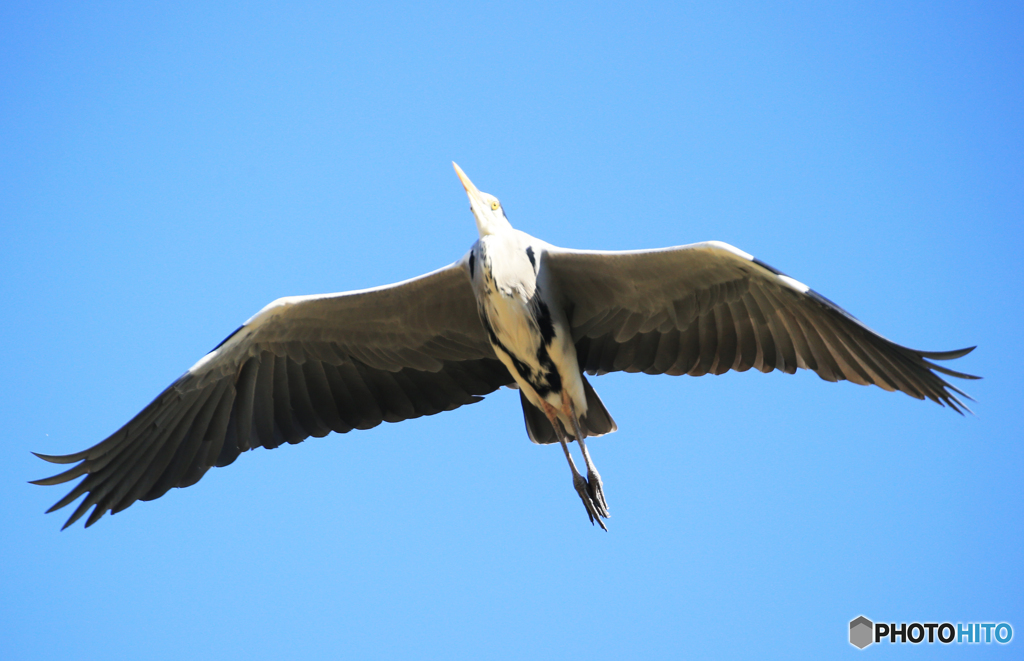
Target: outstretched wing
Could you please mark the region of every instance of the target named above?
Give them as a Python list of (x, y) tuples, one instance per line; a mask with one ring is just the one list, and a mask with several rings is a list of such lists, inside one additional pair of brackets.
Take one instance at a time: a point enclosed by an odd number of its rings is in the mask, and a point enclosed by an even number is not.
[(446, 268), (394, 285), (355, 292), (279, 299), (262, 310), (184, 374), (115, 434), (89, 449), (65, 456), (37, 455), (53, 463), (78, 464), (62, 474), (33, 482), (42, 485), (60, 484), (84, 475), (84, 479), (49, 511), (58, 509), (87, 494), (64, 527), (70, 525), (94, 506), (85, 526), (91, 525), (107, 511), (119, 512), (137, 500), (155, 500), (171, 488), (194, 485), (210, 467), (231, 464), (241, 452), (257, 446), (272, 448), (334, 431), (342, 433), (450, 410), (480, 400), (482, 396), (514, 381), (504, 366), (496, 359), (480, 323), (469, 278), (461, 261)]
[(872, 331), (846, 311), (804, 285), (734, 247), (716, 241), (656, 250), (617, 252), (567, 250), (551, 247), (545, 261), (568, 313), (581, 369), (593, 375), (613, 371), (699, 375), (749, 370), (795, 372), (797, 368), (811, 369), (826, 381), (848, 380), (861, 385), (874, 384), (888, 391), (899, 390), (918, 399), (927, 398), (958, 411), (968, 408), (956, 395), (971, 399), (937, 373), (968, 379), (978, 378), (939, 366), (930, 361), (955, 359), (974, 349), (930, 353), (901, 346)]

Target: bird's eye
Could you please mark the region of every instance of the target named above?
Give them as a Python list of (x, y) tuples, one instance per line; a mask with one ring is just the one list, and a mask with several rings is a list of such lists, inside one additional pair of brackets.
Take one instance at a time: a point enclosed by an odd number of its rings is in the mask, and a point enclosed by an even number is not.
[(495, 211), (499, 209), (500, 205), (498, 201), (496, 200), (495, 200), (491, 202), (491, 209)]

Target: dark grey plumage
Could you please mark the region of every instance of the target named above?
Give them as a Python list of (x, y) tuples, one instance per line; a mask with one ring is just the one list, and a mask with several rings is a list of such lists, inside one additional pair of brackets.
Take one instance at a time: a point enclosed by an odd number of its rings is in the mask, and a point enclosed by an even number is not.
[[(61, 474), (33, 482), (49, 486), (83, 478), (50, 512), (85, 496), (66, 523), (65, 528), (93, 508), (85, 526), (93, 525), (106, 511), (119, 512), (136, 501), (158, 498), (171, 488), (194, 485), (210, 467), (230, 464), (242, 452), (258, 446), (272, 448), (334, 431), (342, 433), (455, 409), (515, 381), (492, 349), (477, 312), (477, 303), (470, 285), (471, 252), (456, 264), (398, 285), (342, 294), (281, 299), (256, 315), (110, 437), (85, 451), (62, 456), (38, 455), (49, 462), (76, 465)], [(973, 349), (931, 353), (902, 347), (873, 332), (835, 304), (761, 262), (725, 244), (708, 243), (649, 251), (605, 252), (564, 250), (531, 238), (530, 264), (540, 260), (543, 279), (553, 287), (547, 300), (562, 307), (568, 319), (580, 369), (592, 375), (615, 371), (698, 375), (757, 369), (761, 371), (811, 369), (825, 380), (872, 384), (965, 411), (964, 393), (940, 377), (978, 378), (939, 366), (932, 361), (959, 358)], [(524, 400), (524, 415), (531, 440), (542, 443), (555, 441), (555, 431), (543, 413)], [(601, 404), (584, 420), (583, 435), (612, 432), (616, 426)], [(590, 384), (585, 382), (586, 398), (600, 401)]]
[(550, 261), (555, 280), (574, 283), (566, 301), (581, 370), (593, 375), (616, 371), (695, 376), (747, 370), (795, 372), (799, 368), (812, 370), (826, 381), (848, 380), (861, 385), (876, 385), (888, 391), (899, 390), (918, 399), (927, 398), (960, 412), (969, 409), (957, 395), (971, 399), (936, 373), (967, 379), (979, 378), (937, 365), (931, 361), (956, 359), (972, 351), (974, 347), (949, 352), (928, 352), (903, 347), (879, 335), (834, 303), (776, 270), (727, 245), (713, 242), (660, 250), (620, 252), (565, 251)]
[[(224, 354), (198, 373), (188, 371), (121, 429), (89, 450), (64, 456), (37, 455), (50, 462), (77, 465), (61, 474), (33, 482), (47, 486), (86, 477), (49, 511), (58, 509), (87, 494), (66, 523), (65, 528), (94, 507), (85, 524), (90, 526), (107, 511), (119, 512), (137, 500), (154, 500), (171, 488), (194, 485), (210, 467), (230, 465), (241, 452), (261, 446), (269, 449), (336, 431), (340, 433), (452, 410), (514, 381), (482, 336), (469, 283), (460, 267), (452, 266), (394, 287), (277, 302), (226, 339), (210, 355)], [(287, 320), (277, 322), (273, 311), (286, 308)]]

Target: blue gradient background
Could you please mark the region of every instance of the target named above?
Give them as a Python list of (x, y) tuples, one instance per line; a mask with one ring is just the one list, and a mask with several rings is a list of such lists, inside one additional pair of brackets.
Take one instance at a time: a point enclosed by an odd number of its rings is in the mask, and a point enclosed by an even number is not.
[[(927, 644), (856, 650), (846, 642), (848, 621), (859, 614), (881, 621), (1009, 621), (1016, 629), (1012, 644), (931, 648), (949, 658), (1017, 658), (1024, 643), (1021, 366), (1024, 139), (1024, 13), (1018, 3), (860, 3), (846, 8), (808, 3), (623, 4), (382, 6), (359, 11), (342, 3), (180, 4), (6, 2), (0, 8), (0, 300), (3, 304), (0, 473), (0, 659), (567, 658), (835, 658), (854, 655), (921, 656)], [(587, 524), (560, 450), (527, 442), (516, 393), (504, 390), (457, 412), (247, 455), (190, 487), (83, 528), (58, 532), (67, 514), (42, 515), (65, 491), (26, 484), (52, 470), (28, 452), (76, 452), (113, 432), (236, 326), (277, 296), (357, 289), (405, 279), (459, 259), (477, 236), (452, 160), (503, 202), (514, 226), (561, 246), (612, 249), (656, 247), (713, 239), (731, 243), (807, 283), (898, 343), (933, 351), (980, 345), (952, 367), (986, 377), (964, 387), (978, 399), (975, 418), (875, 388), (826, 383), (809, 373), (684, 378), (610, 375), (593, 380), (621, 430), (591, 443), (613, 514), (607, 534)]]

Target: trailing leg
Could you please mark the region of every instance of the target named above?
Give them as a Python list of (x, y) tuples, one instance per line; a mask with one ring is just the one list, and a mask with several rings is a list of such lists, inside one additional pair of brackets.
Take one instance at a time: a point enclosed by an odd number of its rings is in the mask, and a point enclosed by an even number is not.
[(579, 472), (569, 451), (564, 433), (558, 420), (556, 411), (550, 404), (542, 400), (544, 411), (554, 429), (572, 471), (574, 488), (581, 499), (587, 511), (588, 516), (592, 524), (596, 521), (602, 529), (607, 531), (607, 528), (601, 519), (603, 511), (608, 512), (606, 507), (599, 508), (592, 497), (590, 484), (586, 478)]
[(575, 434), (585, 461), (588, 472), (587, 478), (588, 490), (597, 510), (602, 517), (608, 518), (610, 515), (603, 491), (603, 482), (589, 454), (573, 403), (567, 393), (563, 390), (563, 410), (572, 421)]

